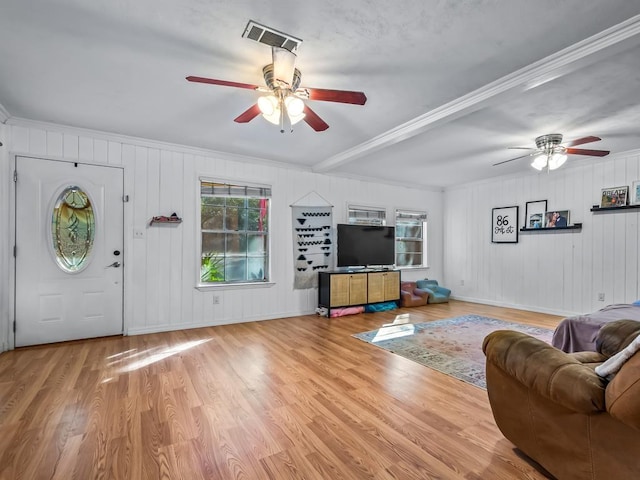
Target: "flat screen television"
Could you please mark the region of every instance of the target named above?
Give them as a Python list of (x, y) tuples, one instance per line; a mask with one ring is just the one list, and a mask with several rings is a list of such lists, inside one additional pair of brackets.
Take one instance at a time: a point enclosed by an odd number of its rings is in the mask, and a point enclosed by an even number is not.
[(390, 266), (395, 263), (395, 228), (391, 226), (378, 226), (347, 224), (337, 224), (337, 267), (345, 267)]

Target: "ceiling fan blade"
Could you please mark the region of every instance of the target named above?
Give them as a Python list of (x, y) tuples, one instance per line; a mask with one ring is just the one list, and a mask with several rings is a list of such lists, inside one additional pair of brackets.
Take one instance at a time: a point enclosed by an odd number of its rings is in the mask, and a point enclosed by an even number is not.
[(525, 155), (513, 158), (493, 164), (493, 166), (497, 166), (503, 164), (516, 160), (523, 158), (532, 156), (532, 154), (528, 154), (526, 155)]
[(254, 104), (254, 105), (233, 120), (238, 123), (248, 123), (261, 113), (260, 108), (259, 110), (258, 104)]
[(296, 96), (297, 95), (310, 100), (326, 101), (359, 105), (363, 105), (366, 103), (367, 99), (366, 95), (362, 92), (339, 90), (321, 89), (302, 87), (295, 91)]
[(608, 155), (611, 151), (601, 150), (583, 149), (567, 148), (564, 152), (568, 154), (579, 155), (595, 156), (602, 157)]
[(320, 131), (324, 131), (329, 128), (329, 125), (323, 120), (312, 110), (307, 106), (305, 105), (304, 111), (305, 115), (304, 120), (311, 128), (318, 132)]
[(580, 145), (593, 142), (599, 141), (602, 139), (601, 138), (594, 136), (589, 136), (581, 138), (572, 141), (567, 144), (566, 147), (571, 147)]
[(518, 149), (531, 150), (535, 150), (535, 148), (533, 147), (506, 147), (509, 149)]
[(259, 86), (250, 84), (234, 82), (222, 80), (208, 78), (195, 76), (187, 76), (186, 80), (190, 82), (194, 82), (211, 84), (225, 86), (255, 90), (259, 88)]

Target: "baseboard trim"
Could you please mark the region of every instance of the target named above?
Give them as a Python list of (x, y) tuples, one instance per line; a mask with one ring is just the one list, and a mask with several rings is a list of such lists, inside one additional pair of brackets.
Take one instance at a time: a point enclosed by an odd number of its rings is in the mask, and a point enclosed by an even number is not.
[(229, 325), (243, 323), (278, 319), (309, 315), (315, 315), (315, 311), (311, 311), (301, 312), (289, 312), (269, 315), (265, 316), (245, 317), (237, 319), (226, 319), (222, 321), (200, 322), (194, 322), (178, 324), (166, 324), (129, 328), (125, 333), (126, 336), (130, 336), (173, 331), (218, 326)]
[(564, 317), (579, 315), (585, 312), (576, 312), (552, 309), (536, 306), (525, 305), (481, 299), (470, 297), (452, 295), (451, 298), (456, 300), (500, 307), (526, 311), (556, 315)]

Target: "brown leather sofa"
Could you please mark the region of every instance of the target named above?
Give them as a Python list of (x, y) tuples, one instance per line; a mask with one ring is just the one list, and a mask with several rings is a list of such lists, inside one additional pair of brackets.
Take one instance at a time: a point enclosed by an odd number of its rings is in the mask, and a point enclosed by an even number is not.
[(595, 374), (594, 368), (629, 344), (640, 332), (640, 322), (629, 320), (617, 320), (606, 325), (600, 330), (596, 343), (597, 352), (582, 352), (567, 354), (537, 339), (519, 332), (503, 330), (491, 333), (484, 340), (483, 347), (486, 357), (487, 390), (492, 411), (497, 425), (505, 437), (559, 480), (625, 480), (640, 479), (640, 351), (631, 357), (609, 382)]
[(429, 293), (423, 290), (417, 288), (416, 282), (412, 281), (402, 281), (400, 287), (400, 307), (409, 307), (422, 306), (428, 304)]

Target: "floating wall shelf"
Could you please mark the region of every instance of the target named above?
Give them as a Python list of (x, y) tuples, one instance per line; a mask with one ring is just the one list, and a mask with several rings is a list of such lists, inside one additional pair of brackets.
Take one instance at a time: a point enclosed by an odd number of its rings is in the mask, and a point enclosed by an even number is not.
[(640, 209), (640, 204), (636, 205), (615, 206), (609, 207), (601, 207), (594, 205), (589, 211), (599, 213), (605, 212), (610, 213), (616, 211), (626, 211), (636, 209)]
[(182, 218), (178, 217), (176, 213), (174, 213), (170, 216), (154, 216), (150, 221), (149, 225), (176, 225), (182, 223)]
[(519, 232), (549, 232), (553, 231), (574, 230), (581, 230), (582, 226), (582, 223), (577, 223), (564, 227), (554, 227), (532, 228), (521, 228)]

